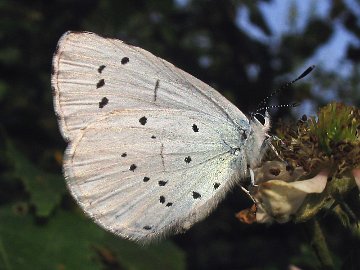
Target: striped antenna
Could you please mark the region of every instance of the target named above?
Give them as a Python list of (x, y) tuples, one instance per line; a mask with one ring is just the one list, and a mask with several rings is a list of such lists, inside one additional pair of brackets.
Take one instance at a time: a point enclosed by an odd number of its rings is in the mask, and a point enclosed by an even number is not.
[(291, 81), (286, 83), (279, 88), (274, 91), (269, 95), (261, 102), (259, 104), (255, 112), (256, 113), (257, 113), (262, 110), (266, 110), (272, 108), (292, 107), (295, 107), (299, 105), (297, 103), (295, 106), (295, 103), (293, 104), (269, 106), (266, 106), (267, 103), (270, 98), (276, 95), (296, 82), (301, 79), (308, 75), (308, 74), (314, 70), (315, 66), (316, 65), (311, 65), (313, 66), (308, 67), (302, 74), (295, 79)]

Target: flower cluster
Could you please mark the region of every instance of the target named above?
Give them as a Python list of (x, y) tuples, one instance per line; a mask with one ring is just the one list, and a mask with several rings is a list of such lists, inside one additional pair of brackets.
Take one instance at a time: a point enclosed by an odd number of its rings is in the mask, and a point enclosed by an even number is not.
[[(305, 221), (312, 217), (324, 208), (328, 208), (336, 202), (336, 198), (345, 195), (357, 186), (360, 190), (360, 109), (338, 103), (331, 103), (320, 110), (317, 117), (302, 117), (295, 126), (281, 124), (277, 131), (278, 139), (272, 143), (277, 153), (270, 153), (267, 162), (255, 170), (255, 187), (251, 188), (250, 193), (255, 202), (254, 206), (238, 213), (237, 217), (242, 221), (248, 223), (256, 222), (267, 223), (275, 221), (282, 223), (291, 220), (298, 222)], [(279, 158), (283, 161), (273, 161)]]

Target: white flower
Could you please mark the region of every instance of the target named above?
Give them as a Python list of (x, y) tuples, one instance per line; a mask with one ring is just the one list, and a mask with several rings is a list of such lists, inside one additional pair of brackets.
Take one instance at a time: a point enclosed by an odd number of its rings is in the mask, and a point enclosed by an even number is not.
[[(328, 175), (326, 171), (322, 171), (313, 178), (304, 180), (295, 180), (299, 177), (300, 173), (298, 170), (291, 174), (286, 171), (285, 163), (277, 162), (269, 162), (262, 166), (259, 170), (255, 171), (258, 186), (254, 191), (250, 191), (251, 194), (256, 203), (256, 208), (245, 209), (237, 214), (237, 217), (242, 221), (246, 223), (258, 222), (261, 223), (270, 223), (274, 221), (281, 223), (288, 222), (301, 206), (308, 194), (315, 193), (319, 193), (323, 192), (326, 186)], [(267, 180), (271, 176), (272, 175), (273, 179)]]

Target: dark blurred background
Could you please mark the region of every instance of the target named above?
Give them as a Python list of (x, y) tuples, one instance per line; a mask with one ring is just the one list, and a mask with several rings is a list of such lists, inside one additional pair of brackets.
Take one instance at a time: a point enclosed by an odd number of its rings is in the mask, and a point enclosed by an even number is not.
[[(61, 171), (62, 154), (66, 146), (59, 132), (53, 109), (50, 81), (52, 54), (61, 35), (68, 30), (85, 30), (120, 39), (143, 48), (165, 59), (214, 87), (246, 113), (253, 111), (260, 101), (283, 83), (296, 77), (312, 63), (318, 66), (310, 75), (271, 100), (271, 104), (288, 104), (300, 101), (300, 107), (270, 111), (275, 126), (280, 117), (292, 122), (303, 114), (314, 114), (320, 106), (334, 100), (360, 106), (359, 76), (360, 44), (360, 5), (358, 1), (324, 0), (264, 1), (208, 0), (142, 0), (138, 1), (108, 0), (59, 0), (51, 1), (31, 0), (0, 0), (0, 269), (12, 270), (23, 269), (264, 269), (288, 269), (292, 265), (307, 269), (320, 269), (320, 264), (313, 250), (304, 224), (244, 225), (234, 218), (235, 213), (251, 204), (238, 188), (232, 191), (214, 213), (185, 233), (147, 246), (138, 245), (118, 238), (104, 231), (83, 215), (67, 191)], [(360, 232), (347, 231), (334, 216), (319, 217), (337, 269), (359, 269), (360, 246), (359, 241)]]

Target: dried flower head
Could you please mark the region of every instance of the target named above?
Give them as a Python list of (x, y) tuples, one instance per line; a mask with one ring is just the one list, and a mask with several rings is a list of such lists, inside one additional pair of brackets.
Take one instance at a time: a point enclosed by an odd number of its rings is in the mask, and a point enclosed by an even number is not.
[(305, 221), (317, 214), (322, 208), (330, 208), (357, 185), (360, 190), (360, 109), (338, 103), (331, 103), (320, 110), (317, 117), (302, 117), (295, 126), (281, 124), (277, 131), (278, 140), (274, 140), (273, 144), (282, 162), (277, 161), (274, 152), (268, 156), (269, 161), (265, 163), (255, 171), (255, 182), (258, 186), (249, 191), (256, 203), (256, 212), (254, 207), (238, 212), (237, 217), (242, 221), (247, 223), (258, 222), (286, 222), (290, 220), (297, 222)]
[(330, 175), (334, 177), (339, 177), (357, 167), (360, 167), (360, 109), (339, 103), (331, 103), (320, 110), (317, 117), (312, 117), (308, 118), (304, 116), (295, 127), (286, 125), (281, 125), (277, 131), (277, 136), (282, 140), (274, 141), (274, 145), (282, 158), (289, 164), (295, 168), (302, 167), (306, 173), (312, 174), (325, 168), (328, 170)]

